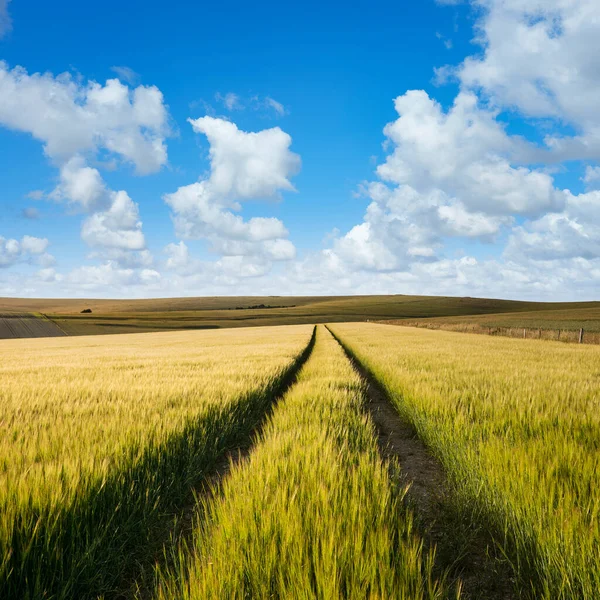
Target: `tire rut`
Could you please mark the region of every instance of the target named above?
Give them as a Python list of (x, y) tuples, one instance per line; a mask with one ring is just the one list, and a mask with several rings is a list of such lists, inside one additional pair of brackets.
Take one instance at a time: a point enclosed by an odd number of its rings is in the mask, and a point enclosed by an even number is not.
[(458, 520), (456, 511), (452, 506), (452, 490), (442, 465), (429, 451), (410, 423), (403, 419), (393, 405), (386, 391), (367, 368), (363, 366), (337, 335), (326, 326), (328, 330), (340, 345), (364, 382), (366, 397), (365, 406), (375, 426), (378, 436), (377, 442), (381, 456), (389, 464), (392, 477), (401, 485), (409, 486), (405, 498), (415, 515), (419, 532), (424, 539), (427, 548), (436, 548), (436, 562), (440, 571), (448, 569), (461, 588), (460, 600), (515, 600), (520, 597), (516, 592), (511, 570), (505, 562), (501, 561), (492, 539), (482, 531)]

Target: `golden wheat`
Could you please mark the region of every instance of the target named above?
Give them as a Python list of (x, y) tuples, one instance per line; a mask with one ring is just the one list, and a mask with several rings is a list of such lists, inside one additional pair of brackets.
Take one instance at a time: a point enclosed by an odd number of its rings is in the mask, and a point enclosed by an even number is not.
[(455, 485), (460, 509), (488, 527), (512, 561), (524, 587), (533, 597), (551, 600), (596, 599), (600, 585), (600, 379), (600, 348), (497, 338), (369, 324), (339, 324), (331, 329), (387, 388), (401, 413), (414, 424), (419, 434), (443, 462)]

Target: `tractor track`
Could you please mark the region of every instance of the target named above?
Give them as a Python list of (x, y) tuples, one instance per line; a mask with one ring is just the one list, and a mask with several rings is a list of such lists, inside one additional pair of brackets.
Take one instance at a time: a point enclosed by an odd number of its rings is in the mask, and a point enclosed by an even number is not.
[[(382, 457), (390, 466), (390, 473), (400, 484), (408, 487), (405, 498), (416, 517), (419, 532), (429, 548), (436, 547), (436, 562), (440, 570), (450, 569), (451, 576), (461, 585), (461, 600), (516, 600), (518, 596), (515, 591), (514, 579), (508, 565), (500, 559), (490, 536), (478, 529), (465, 530), (465, 522), (457, 522), (456, 513), (452, 507), (452, 491), (443, 467), (429, 451), (417, 434), (413, 426), (399, 415), (385, 389), (333, 331), (326, 326), (342, 348), (364, 382), (366, 399), (365, 407), (377, 429), (379, 450)], [(460, 536), (453, 535), (460, 526)]]

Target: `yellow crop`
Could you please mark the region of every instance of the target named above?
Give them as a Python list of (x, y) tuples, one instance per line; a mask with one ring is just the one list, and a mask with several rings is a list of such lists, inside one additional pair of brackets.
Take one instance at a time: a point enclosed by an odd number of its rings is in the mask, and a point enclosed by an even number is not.
[(152, 537), (148, 524), (184, 496), (225, 448), (247, 433), (268, 402), (281, 379), (308, 343), (313, 327), (306, 326), (255, 329), (30, 340), (7, 340), (0, 342), (0, 598), (85, 598), (90, 588), (99, 591), (117, 581), (130, 547)]
[(442, 598), (443, 586), (433, 581), (431, 556), (423, 551), (422, 543), (412, 529), (411, 515), (401, 504), (402, 491), (392, 486), (386, 465), (379, 458), (373, 424), (363, 411), (363, 385), (336, 340), (322, 327), (318, 328), (316, 345), (297, 382), (280, 402), (248, 459), (232, 469), (218, 498), (201, 509), (191, 553), (181, 552), (175, 569), (161, 573), (157, 598), (164, 600), (245, 599), (266, 600), (271, 598), (336, 600), (342, 598), (359, 600), (393, 598), (411, 600)]
[(337, 324), (331, 329), (388, 389), (400, 413), (414, 424), (419, 434), (441, 460), (454, 483), (457, 503), (464, 513), (490, 529), (514, 565), (523, 586), (534, 598), (561, 599), (597, 599), (600, 586), (600, 348), (497, 338), (369, 324)]

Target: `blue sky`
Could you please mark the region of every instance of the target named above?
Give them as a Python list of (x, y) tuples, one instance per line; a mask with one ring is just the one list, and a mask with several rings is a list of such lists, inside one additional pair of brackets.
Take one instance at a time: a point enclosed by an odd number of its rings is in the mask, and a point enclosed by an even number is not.
[(596, 114), (600, 95), (600, 23), (593, 17), (595, 0), (496, 0), (353, 3), (226, 3), (158, 2), (49, 3), (0, 0), (0, 295), (122, 297), (225, 294), (270, 294), (431, 293), (552, 300), (597, 298), (600, 287), (600, 115)]

